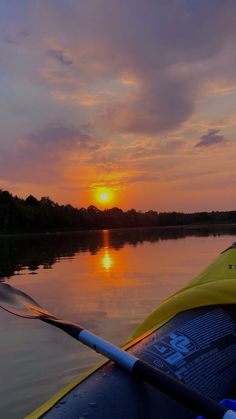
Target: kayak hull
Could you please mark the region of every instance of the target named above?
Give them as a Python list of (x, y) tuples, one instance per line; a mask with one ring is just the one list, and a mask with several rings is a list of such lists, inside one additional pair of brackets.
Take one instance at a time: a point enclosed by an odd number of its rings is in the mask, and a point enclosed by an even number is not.
[[(128, 351), (149, 363), (163, 370), (209, 397), (218, 400), (228, 397), (233, 397), (235, 384), (236, 370), (236, 318), (233, 306), (214, 306), (194, 309), (178, 314), (164, 326), (144, 337), (138, 343), (132, 344)], [(112, 362), (108, 362), (82, 381), (71, 391), (62, 398), (55, 406), (42, 416), (48, 419), (73, 418), (81, 418), (92, 417), (98, 419), (121, 418), (154, 418), (167, 419), (178, 416), (183, 419), (189, 419), (193, 417), (193, 413), (180, 404), (161, 392), (147, 384), (133, 379), (129, 374), (118, 367)]]

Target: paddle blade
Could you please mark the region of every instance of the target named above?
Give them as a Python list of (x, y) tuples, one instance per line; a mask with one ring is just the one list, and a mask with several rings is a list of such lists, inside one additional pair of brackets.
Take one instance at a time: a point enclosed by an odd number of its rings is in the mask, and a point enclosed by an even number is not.
[(13, 314), (21, 317), (33, 319), (35, 318), (50, 317), (54, 317), (47, 311), (41, 308), (39, 304), (29, 296), (23, 292), (5, 283), (0, 283), (0, 307), (9, 312)]

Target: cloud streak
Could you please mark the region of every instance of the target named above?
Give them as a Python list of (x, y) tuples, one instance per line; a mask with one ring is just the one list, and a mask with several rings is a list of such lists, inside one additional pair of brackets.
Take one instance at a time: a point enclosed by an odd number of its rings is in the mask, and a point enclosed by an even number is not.
[(63, 50), (59, 49), (52, 49), (48, 51), (47, 52), (47, 56), (56, 60), (61, 64), (66, 65), (72, 65), (73, 63), (73, 62), (67, 55)]
[(194, 146), (196, 147), (207, 147), (221, 146), (226, 144), (227, 142), (223, 135), (219, 135), (220, 130), (214, 129), (212, 130), (211, 130), (206, 134), (205, 134), (200, 137), (200, 141)]
[(81, 144), (90, 140), (89, 130), (87, 126), (81, 129), (75, 129), (64, 125), (60, 123), (60, 124), (50, 126), (45, 128), (38, 132), (30, 134), (27, 142), (36, 146), (41, 146), (41, 147), (45, 146), (54, 147), (55, 150), (61, 148), (65, 148), (76, 145)]

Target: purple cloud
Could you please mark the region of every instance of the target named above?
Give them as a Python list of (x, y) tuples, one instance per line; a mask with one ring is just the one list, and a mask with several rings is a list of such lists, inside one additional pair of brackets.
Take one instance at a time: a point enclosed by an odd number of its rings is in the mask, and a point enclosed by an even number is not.
[[(209, 81), (211, 76), (207, 66), (211, 67), (210, 60), (214, 60), (224, 48), (236, 35), (236, 27), (234, 21), (236, 10), (236, 4), (229, 0), (223, 3), (219, 0), (200, 0), (196, 2), (180, 0), (178, 3), (161, 1), (151, 2), (137, 2), (134, 8), (134, 1), (120, 2), (110, 1), (109, 18), (107, 18), (107, 0), (100, 0), (99, 6), (105, 13), (96, 13), (90, 0), (86, 5), (75, 7), (76, 11), (80, 10), (82, 18), (80, 30), (84, 45), (88, 45), (91, 52), (91, 39), (84, 24), (88, 18), (92, 20), (89, 30), (98, 35), (96, 39), (96, 47), (87, 61), (89, 69), (88, 73), (91, 77), (91, 70), (97, 83), (104, 83), (104, 79), (121, 78), (127, 74), (133, 76), (138, 84), (129, 99), (125, 96), (116, 101), (111, 101), (101, 107), (103, 119), (113, 131), (124, 133), (142, 133), (152, 134), (175, 129), (188, 119), (194, 110), (196, 100), (200, 94), (202, 86)], [(92, 13), (96, 16), (93, 20)]]
[(69, 146), (74, 146), (77, 144), (81, 144), (90, 140), (89, 130), (88, 126), (80, 129), (76, 129), (66, 126), (62, 124), (57, 124), (59, 125), (54, 125), (47, 127), (36, 133), (29, 134), (28, 142), (32, 144), (38, 146), (49, 146), (55, 147), (55, 150), (59, 148), (65, 148)]
[(18, 182), (25, 182), (29, 179), (35, 183), (41, 183), (54, 182), (59, 179), (63, 178), (61, 168), (72, 150), (94, 150), (99, 146), (90, 136), (90, 125), (85, 125), (78, 129), (66, 126), (62, 124), (55, 124), (42, 129), (35, 133), (32, 133), (18, 144), (18, 147), (11, 151), (0, 150), (0, 178)]
[(47, 55), (52, 58), (57, 60), (60, 63), (64, 65), (69, 65), (73, 64), (73, 61), (69, 58), (67, 57), (66, 52), (60, 49), (52, 49), (47, 51)]
[[(70, 120), (72, 107), (77, 108), (74, 114), (83, 113), (83, 123), (90, 117), (92, 107), (100, 108), (95, 126), (100, 130), (102, 120), (114, 132), (138, 134), (142, 133), (153, 134), (175, 129), (188, 119), (194, 111), (196, 101), (203, 92), (203, 87), (210, 81), (224, 77), (227, 71), (233, 73), (227, 75), (235, 80), (235, 58), (231, 58), (233, 64), (225, 66), (226, 60), (222, 60), (222, 64), (215, 65), (215, 61), (225, 49), (229, 48), (229, 56), (235, 57), (235, 49), (236, 27), (235, 22), (236, 2), (229, 0), (223, 0), (173, 1), (158, 0), (154, 1), (128, 0), (124, 2), (115, 0), (99, 0), (94, 4), (94, 0), (63, 2), (52, 0), (50, 6), (45, 2), (29, 7), (29, 1), (23, 10), (15, 0), (10, 4), (5, 0), (5, 9), (0, 22), (7, 27), (14, 10), (17, 10), (18, 32), (27, 25), (25, 16), (29, 13), (34, 31), (29, 42), (25, 47), (22, 62), (16, 54), (11, 56), (5, 74), (11, 74), (19, 81), (19, 66), (21, 70), (21, 77), (27, 79), (29, 93), (21, 100), (29, 104), (31, 95), (34, 104), (36, 95), (43, 104), (42, 108), (48, 107), (50, 112), (52, 108), (49, 96), (52, 90), (59, 101), (66, 97), (68, 105), (63, 111), (68, 112)], [(106, 102), (85, 108), (77, 98), (84, 95), (93, 93), (97, 95), (109, 91)], [(122, 84), (122, 80), (131, 78), (136, 81), (136, 87)], [(59, 71), (47, 57), (51, 57), (55, 62), (63, 65), (63, 74)], [(130, 96), (119, 94), (122, 89), (130, 92)], [(12, 80), (9, 80), (9, 87), (6, 91), (11, 92)], [(33, 90), (30, 84), (31, 80), (35, 81)], [(47, 88), (42, 89), (42, 79)], [(18, 75), (12, 74), (15, 68)], [(14, 29), (7, 29), (9, 34)], [(54, 102), (52, 107), (59, 105)], [(8, 87), (4, 79), (4, 86)]]
[(200, 141), (194, 146), (197, 147), (210, 147), (214, 146), (221, 145), (225, 144), (227, 141), (224, 137), (223, 135), (219, 135), (220, 130), (216, 129), (212, 129), (214, 130), (209, 130), (209, 132), (208, 133), (203, 135), (200, 137)]

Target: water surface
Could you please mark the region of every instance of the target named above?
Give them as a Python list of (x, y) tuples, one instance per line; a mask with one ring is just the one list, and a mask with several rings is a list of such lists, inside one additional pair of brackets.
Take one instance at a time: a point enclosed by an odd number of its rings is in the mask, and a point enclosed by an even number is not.
[[(225, 248), (235, 241), (236, 229), (232, 227), (212, 231), (208, 229), (143, 229), (100, 231), (83, 233), (51, 234), (8, 237), (0, 237), (0, 273), (1, 279), (29, 294), (44, 307), (58, 316), (80, 323), (116, 344), (123, 344), (136, 326), (164, 299), (184, 285), (204, 268)], [(0, 403), (1, 417), (5, 419), (21, 418), (42, 403), (72, 379), (102, 359), (102, 357), (83, 346), (62, 332), (37, 320), (27, 320), (15, 317), (1, 310), (0, 315), (0, 360), (1, 372)]]

